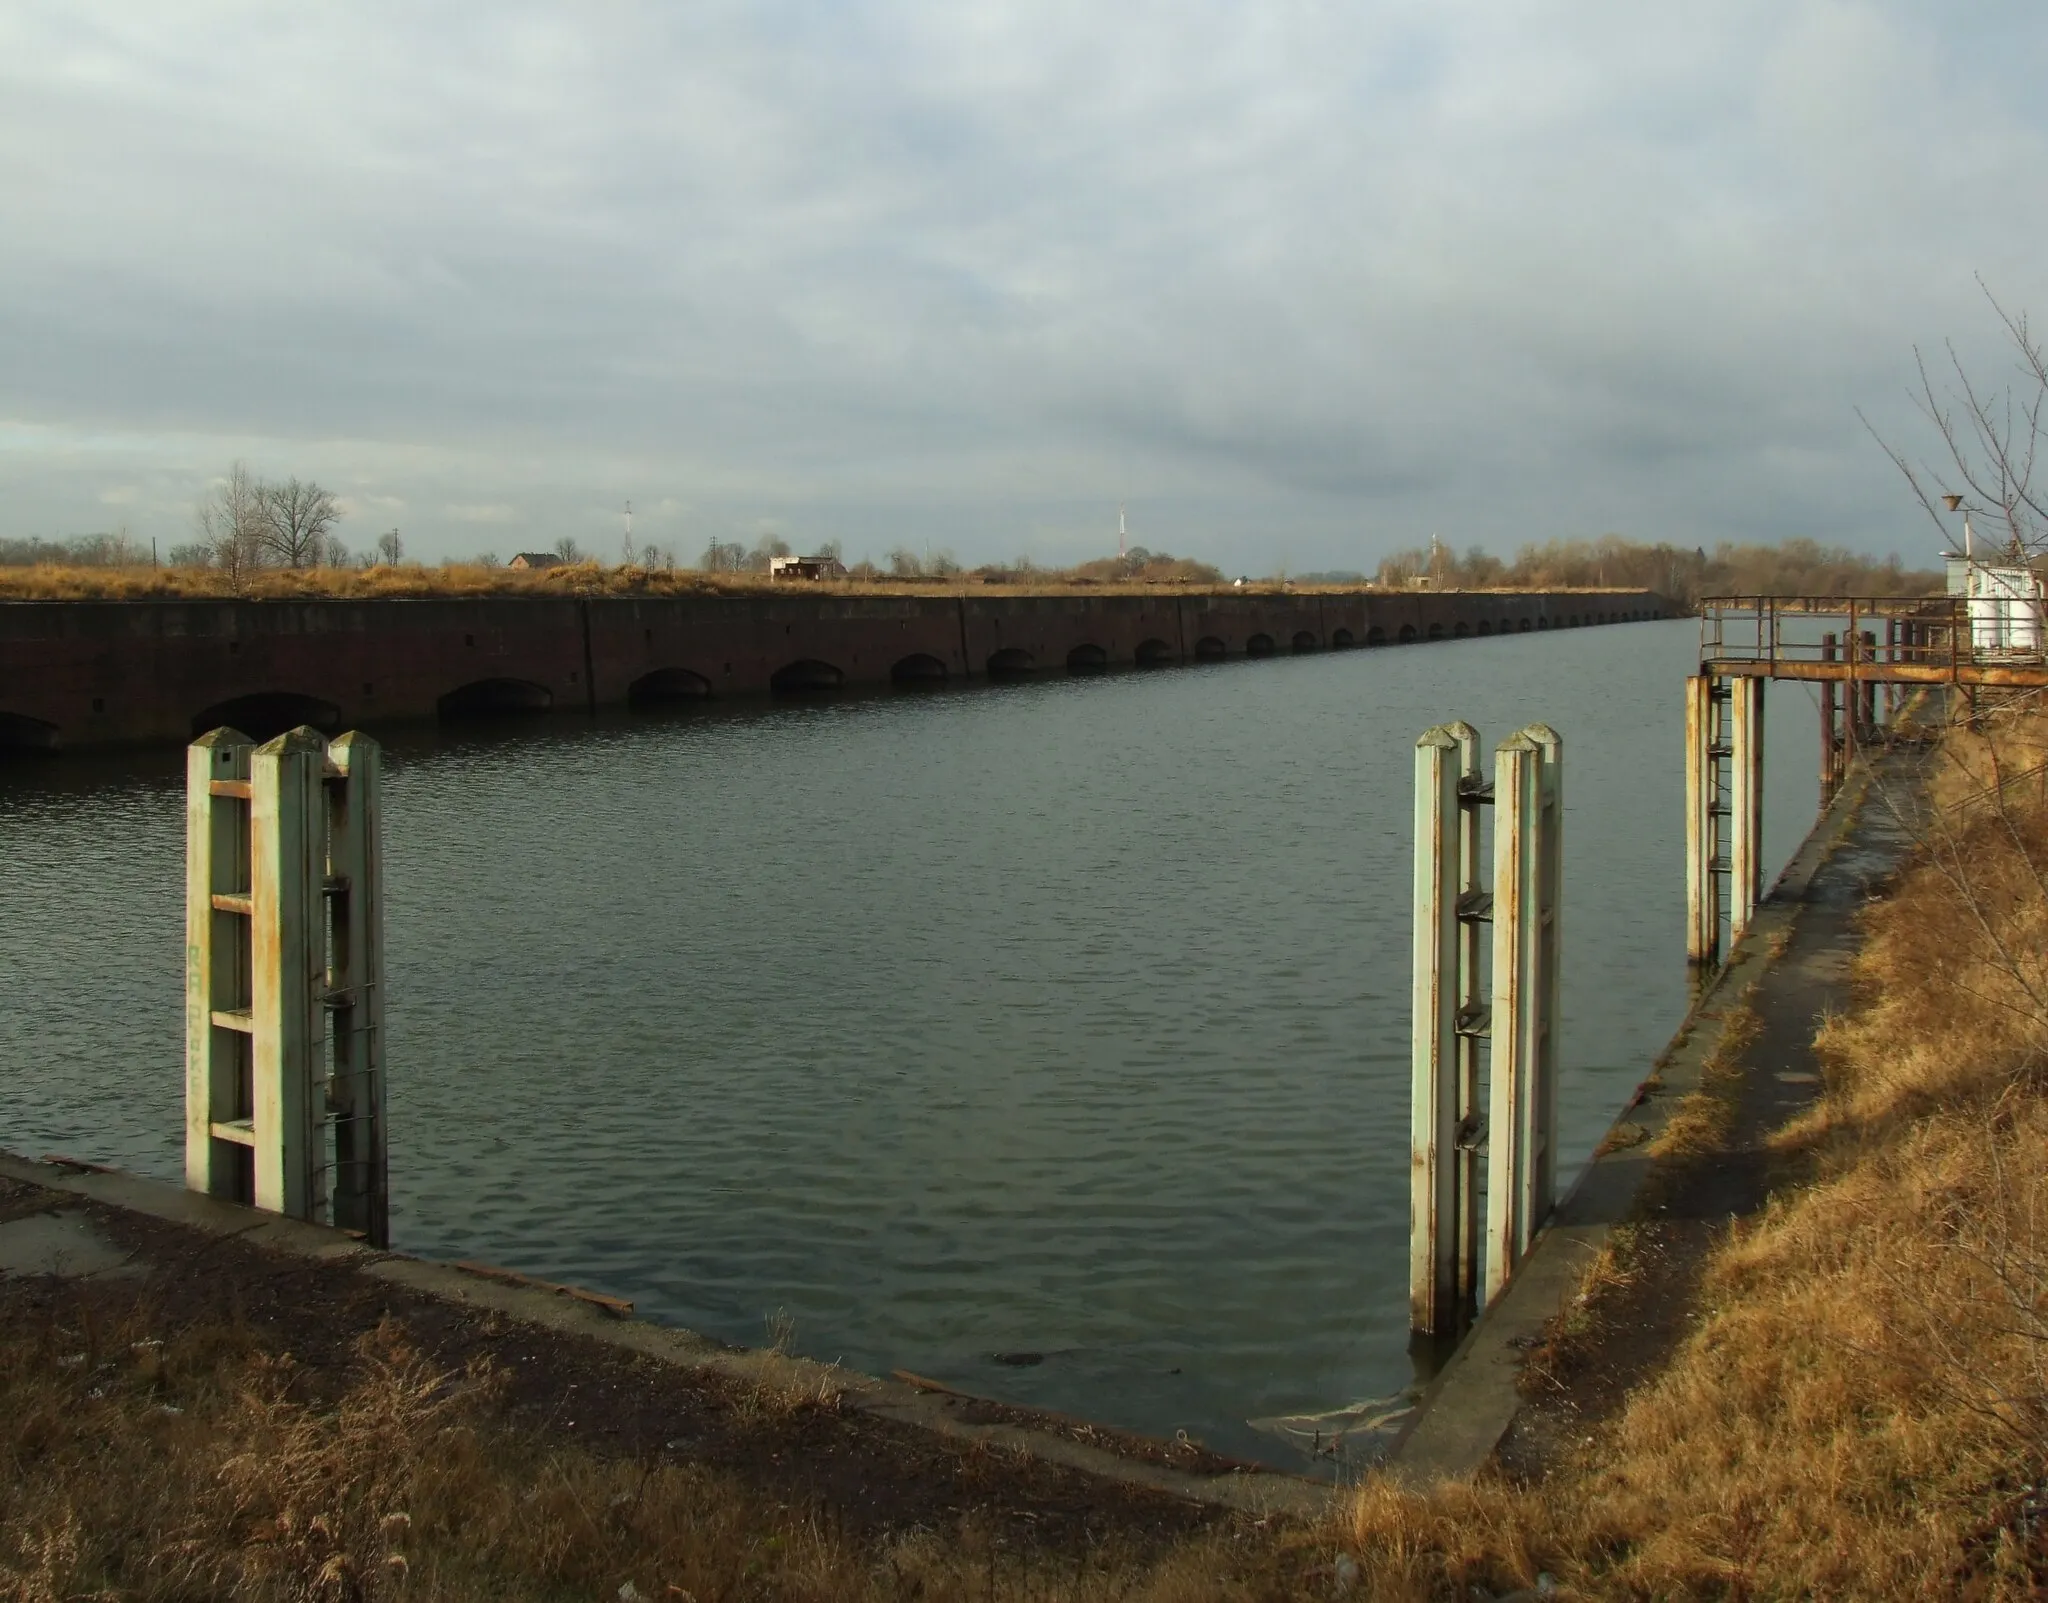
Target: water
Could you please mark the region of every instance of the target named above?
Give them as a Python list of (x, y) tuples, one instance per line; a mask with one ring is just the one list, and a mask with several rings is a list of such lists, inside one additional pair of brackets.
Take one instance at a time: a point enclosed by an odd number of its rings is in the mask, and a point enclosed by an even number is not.
[[(643, 1313), (745, 1343), (786, 1313), (799, 1351), (873, 1371), (904, 1367), (975, 1390), (1269, 1458), (1285, 1451), (1244, 1422), (1394, 1392), (1412, 1377), (1404, 1324), (1412, 741), (1424, 726), (1462, 714), (1492, 743), (1537, 717), (1561, 729), (1567, 754), (1564, 1150), (1588, 1152), (1683, 1014), (1682, 677), (1696, 658), (1696, 626), (1675, 622), (1007, 687), (477, 732), (388, 731), (388, 938), (394, 1240), (408, 1251), (488, 1260), (634, 1297)], [(180, 1173), (182, 892), (179, 753), (62, 759), (0, 775), (0, 1147), (71, 1154), (169, 1178)], [(1810, 694), (1782, 685), (1771, 695), (1768, 827), (1774, 867), (1812, 820), (1817, 735)]]

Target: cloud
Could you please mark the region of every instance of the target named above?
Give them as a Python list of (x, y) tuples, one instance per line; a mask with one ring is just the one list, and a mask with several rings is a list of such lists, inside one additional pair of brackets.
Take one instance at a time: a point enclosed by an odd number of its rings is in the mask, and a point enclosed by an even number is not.
[(1940, 18), (1888, 0), (1746, 0), (1685, 10), (1566, 0), (1087, 6), (1065, 0), (667, 6), (299, 9), (72, 0), (10, 8), (0, 26), (0, 201), (0, 504), (39, 531), (81, 519), (108, 485), (139, 483), (169, 531), (204, 480), (240, 456), (259, 472), (314, 474), (428, 555), (498, 517), (608, 550), (628, 498), (678, 544), (775, 527), (877, 550), (930, 536), (970, 557), (1011, 557), (1040, 530), (1110, 531), (1121, 499), (1164, 546), (1208, 553), (1234, 571), (1354, 565), (1439, 530), (1462, 545), (1612, 529), (1688, 542), (1802, 532), (1881, 549), (1923, 538), (1853, 408), (1901, 430), (1911, 345), (1988, 328), (1972, 275), (2038, 305), (2045, 226), (2022, 205), (2048, 154), (2030, 76), (2048, 21), (2011, 0)]

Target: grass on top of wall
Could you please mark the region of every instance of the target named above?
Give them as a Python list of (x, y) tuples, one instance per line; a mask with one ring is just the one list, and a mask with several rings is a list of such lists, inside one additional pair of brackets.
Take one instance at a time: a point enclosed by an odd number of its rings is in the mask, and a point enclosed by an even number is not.
[[(1053, 572), (992, 582), (974, 574), (922, 579), (892, 578), (771, 581), (763, 574), (609, 567), (587, 562), (533, 571), (469, 564), (327, 569), (261, 569), (246, 575), (238, 586), (225, 571), (208, 568), (57, 566), (0, 567), (0, 600), (104, 600), (614, 596), (626, 597), (817, 596), (946, 596), (1223, 594), (1354, 594), (1360, 585), (1299, 585), (1277, 580), (1254, 581), (1240, 587), (1181, 581), (1079, 581)], [(1519, 593), (1512, 586), (1486, 593)], [(1591, 590), (1589, 594), (1637, 592)]]

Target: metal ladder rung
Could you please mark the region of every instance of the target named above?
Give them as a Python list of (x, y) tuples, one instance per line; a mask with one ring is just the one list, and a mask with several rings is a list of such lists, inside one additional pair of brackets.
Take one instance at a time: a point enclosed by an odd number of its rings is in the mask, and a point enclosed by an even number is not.
[(214, 910), (242, 915), (246, 917), (253, 916), (252, 897), (250, 893), (212, 893), (210, 900)]
[(211, 1015), (211, 1021), (215, 1026), (250, 1034), (254, 1034), (254, 1022), (252, 1012), (246, 1008), (235, 1010), (214, 1010)]
[(257, 1144), (252, 1119), (245, 1118), (231, 1121), (214, 1121), (209, 1125), (210, 1133), (216, 1138), (252, 1148)]

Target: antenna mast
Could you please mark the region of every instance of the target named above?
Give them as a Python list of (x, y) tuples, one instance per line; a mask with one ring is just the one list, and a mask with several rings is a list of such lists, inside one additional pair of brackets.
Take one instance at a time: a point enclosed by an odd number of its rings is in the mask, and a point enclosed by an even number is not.
[(1120, 561), (1126, 558), (1127, 551), (1127, 540), (1125, 510), (1124, 504), (1119, 502), (1119, 541), (1118, 556)]
[(634, 550), (632, 536), (632, 507), (629, 499), (624, 505), (624, 525), (623, 548), (625, 565), (631, 566), (634, 558)]

